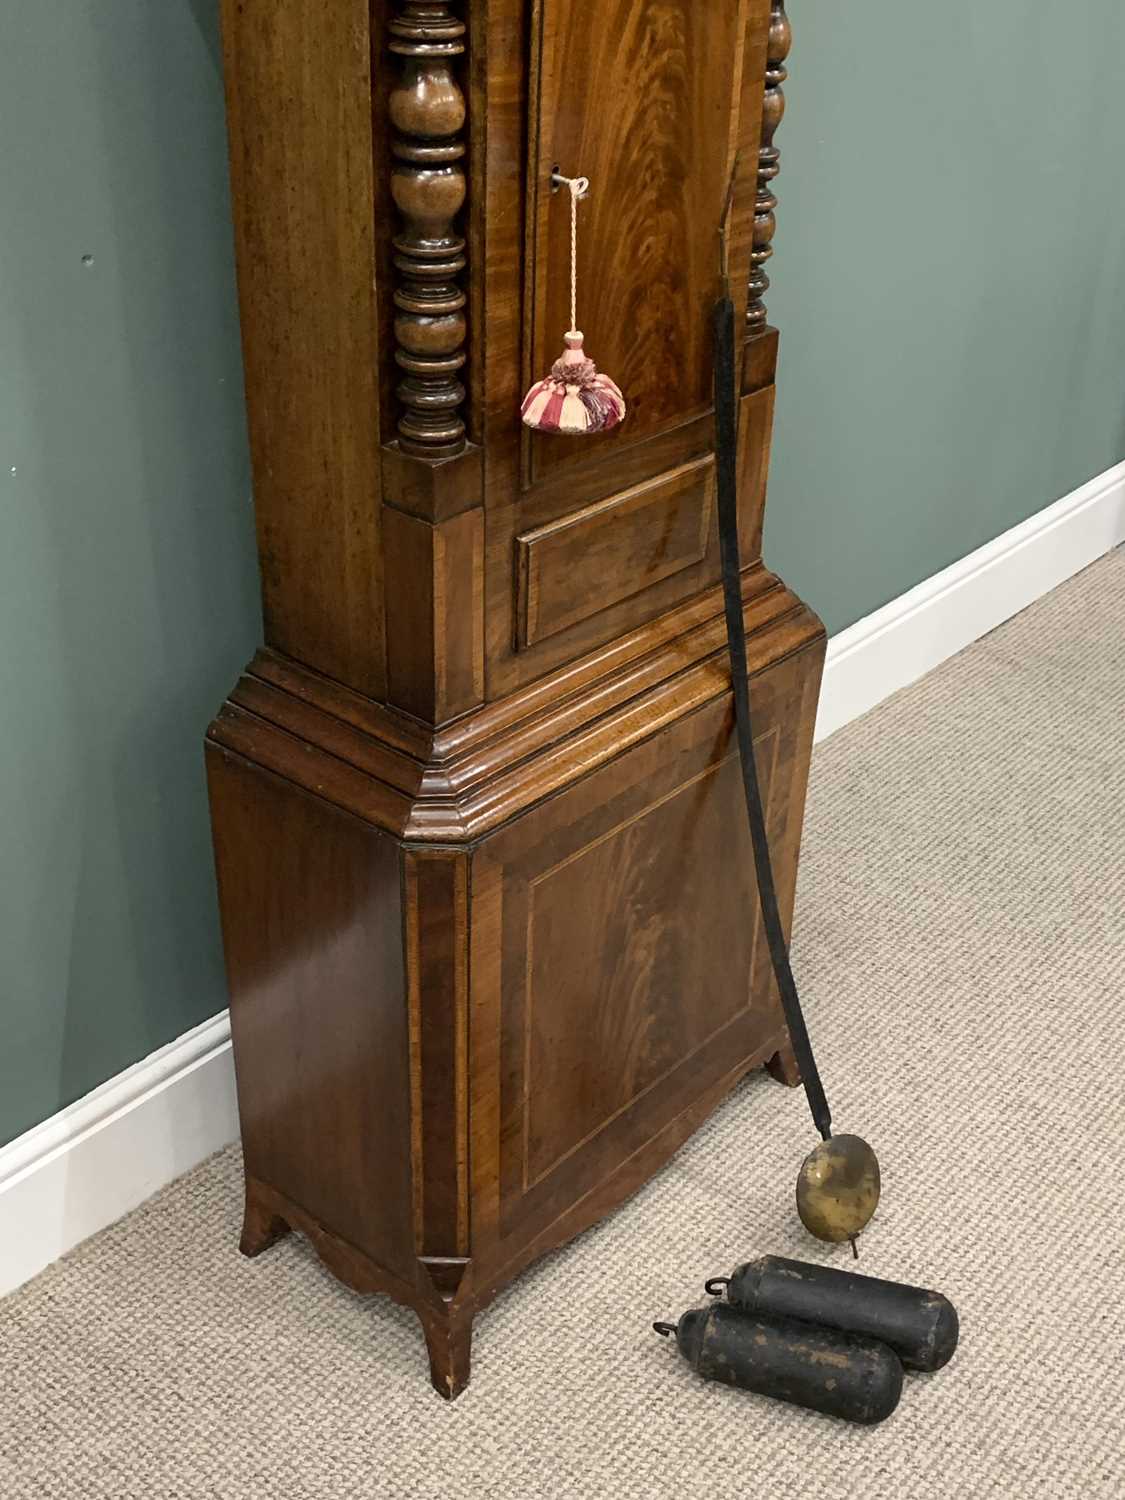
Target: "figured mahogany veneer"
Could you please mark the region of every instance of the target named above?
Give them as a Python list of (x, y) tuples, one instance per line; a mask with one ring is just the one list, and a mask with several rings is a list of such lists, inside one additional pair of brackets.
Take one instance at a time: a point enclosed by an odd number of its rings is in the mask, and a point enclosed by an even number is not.
[[(210, 727), (207, 754), (246, 1176), (243, 1252), (252, 1256), (295, 1228), (349, 1286), (389, 1294), (419, 1313), (438, 1391), (453, 1397), (468, 1380), (472, 1316), (528, 1262), (598, 1219), (653, 1174), (746, 1070), (765, 1064), (788, 1084), (797, 1080), (763, 945), (739, 783), (719, 580), (707, 313), (715, 294), (717, 222), (737, 160), (732, 258), (747, 315), (739, 457), (745, 610), (762, 774), (783, 909), (790, 916), (824, 639), (819, 621), (760, 561), (777, 340), (762, 309), (788, 27), (780, 0), (599, 0), (598, 9), (562, 0), (223, 0), (233, 193), (266, 640)], [(583, 320), (589, 348), (625, 387), (632, 413), (620, 431), (583, 442), (533, 438), (519, 426), (521, 387), (555, 356), (566, 316), (566, 218), (549, 186), (554, 164), (594, 180), (582, 238)]]
[(713, 458), (709, 455), (517, 537), (520, 643), (526, 647), (635, 594), (705, 558), (713, 520), (715, 471)]

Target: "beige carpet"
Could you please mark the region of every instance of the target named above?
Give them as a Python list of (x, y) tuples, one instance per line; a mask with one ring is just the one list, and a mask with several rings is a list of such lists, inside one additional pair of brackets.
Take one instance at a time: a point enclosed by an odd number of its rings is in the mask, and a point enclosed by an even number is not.
[(839, 1125), (868, 1134), (884, 1161), (884, 1206), (864, 1241), (863, 1270), (944, 1289), (962, 1312), (962, 1347), (946, 1371), (909, 1380), (899, 1411), (882, 1427), (860, 1430), (698, 1381), (648, 1325), (691, 1304), (704, 1277), (767, 1250), (831, 1259), (801, 1234), (791, 1207), (792, 1179), (811, 1136), (802, 1099), (761, 1078), (749, 1080), (655, 1182), (612, 1220), (532, 1270), (478, 1321), (473, 1385), (450, 1407), (428, 1389), (419, 1334), (411, 1315), (338, 1288), (297, 1238), (250, 1265), (237, 1256), (238, 1160), (233, 1150), (215, 1158), (0, 1305), (0, 1496), (130, 1500), (306, 1500), (621, 1497), (925, 1500), (929, 1497), (1096, 1497), (1125, 1495), (1125, 1000), (1125, 558), (1119, 552), (831, 741), (816, 756), (795, 952)]

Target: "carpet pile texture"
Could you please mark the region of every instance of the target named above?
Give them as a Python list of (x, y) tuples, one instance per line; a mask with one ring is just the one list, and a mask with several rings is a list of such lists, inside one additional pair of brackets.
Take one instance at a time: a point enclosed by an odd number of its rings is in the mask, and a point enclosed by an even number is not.
[(55, 1500), (486, 1500), (770, 1497), (774, 1500), (928, 1500), (933, 1497), (1087, 1500), (1125, 1494), (1125, 647), (1125, 555), (1118, 552), (824, 744), (815, 754), (794, 952), (837, 1124), (875, 1143), (884, 1167), (884, 1204), (862, 1243), (861, 1271), (942, 1289), (961, 1311), (962, 1347), (945, 1371), (909, 1378), (899, 1411), (880, 1428), (859, 1429), (699, 1381), (649, 1325), (700, 1300), (702, 1280), (765, 1251), (849, 1264), (804, 1236), (791, 1205), (796, 1168), (813, 1141), (802, 1098), (757, 1075), (744, 1082), (660, 1176), (611, 1219), (531, 1269), (477, 1321), (472, 1385), (447, 1406), (428, 1387), (420, 1331), (411, 1314), (339, 1287), (297, 1236), (250, 1264), (239, 1257), (240, 1165), (236, 1147), (215, 1157), (0, 1304), (0, 1497)]

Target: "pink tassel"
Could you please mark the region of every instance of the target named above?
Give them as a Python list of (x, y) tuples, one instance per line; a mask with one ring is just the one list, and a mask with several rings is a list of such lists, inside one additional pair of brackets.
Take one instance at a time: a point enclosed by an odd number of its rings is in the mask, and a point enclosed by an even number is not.
[(614, 429), (626, 416), (626, 404), (620, 388), (609, 377), (598, 372), (594, 363), (584, 352), (582, 332), (577, 331), (577, 250), (578, 204), (589, 192), (589, 181), (585, 177), (567, 178), (557, 171), (551, 175), (555, 186), (567, 186), (570, 194), (571, 240), (570, 329), (565, 335), (565, 350), (547, 377), (532, 387), (525, 397), (521, 408), (523, 424), (537, 431), (570, 435), (584, 435)]
[(565, 335), (565, 352), (554, 365), (549, 376), (535, 384), (525, 396), (522, 407), (522, 421), (534, 430), (571, 435), (581, 435), (610, 430), (620, 424), (626, 413), (626, 404), (621, 391), (609, 377), (598, 372), (594, 363), (584, 352), (582, 332), (572, 331)]

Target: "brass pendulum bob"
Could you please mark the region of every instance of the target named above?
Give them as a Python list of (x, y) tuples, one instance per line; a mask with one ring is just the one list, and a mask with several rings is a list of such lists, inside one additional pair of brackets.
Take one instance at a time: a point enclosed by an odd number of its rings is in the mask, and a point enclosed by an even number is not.
[(832, 1136), (830, 1111), (815, 1061), (791, 967), (775, 889), (766, 824), (753, 748), (754, 739), (748, 681), (748, 663), (742, 599), (737, 486), (737, 389), (735, 346), (735, 311), (730, 293), (727, 231), (737, 167), (736, 159), (720, 230), (722, 287), (714, 312), (716, 460), (721, 566), (737, 734), (763, 924), (791, 1042), (814, 1122), (823, 1140), (804, 1160), (797, 1180), (797, 1207), (802, 1222), (813, 1236), (830, 1243), (849, 1241), (857, 1258), (856, 1238), (875, 1213), (880, 1193), (880, 1174), (875, 1152), (856, 1135)]
[(826, 1138), (805, 1158), (798, 1175), (796, 1193), (798, 1213), (804, 1226), (814, 1237), (830, 1243), (851, 1242), (854, 1256), (858, 1257), (855, 1239), (875, 1213), (880, 1197), (880, 1173), (877, 1159), (871, 1146), (858, 1135), (845, 1134)]

